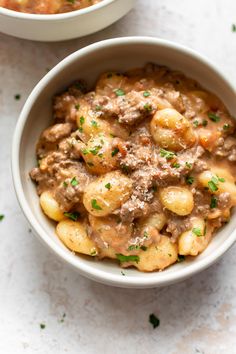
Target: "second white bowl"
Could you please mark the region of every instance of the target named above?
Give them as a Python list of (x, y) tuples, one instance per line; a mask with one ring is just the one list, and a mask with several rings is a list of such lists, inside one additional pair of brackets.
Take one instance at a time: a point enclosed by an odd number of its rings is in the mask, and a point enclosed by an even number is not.
[(104, 0), (97, 4), (80, 10), (59, 14), (45, 15), (22, 13), (4, 8), (0, 6), (0, 32), (21, 38), (39, 41), (61, 41), (81, 37), (98, 31), (110, 25), (121, 18), (130, 11), (136, 0)]

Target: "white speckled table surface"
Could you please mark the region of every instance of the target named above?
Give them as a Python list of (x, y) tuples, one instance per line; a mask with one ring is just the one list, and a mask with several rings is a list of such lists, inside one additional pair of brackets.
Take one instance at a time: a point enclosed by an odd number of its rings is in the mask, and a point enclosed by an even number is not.
[[(160, 37), (176, 41), (196, 49), (214, 61), (236, 85), (236, 34), (231, 28), (236, 21), (236, 0), (147, 0), (138, 0), (135, 9), (116, 24), (98, 33), (82, 39), (53, 44), (39, 43), (22, 40), (0, 34), (0, 179), (0, 214), (6, 215), (0, 224), (0, 354), (38, 353), (42, 354), (53, 353), (113, 354), (127, 352), (131, 354), (167, 354), (200, 353), (205, 354), (236, 353), (236, 248), (234, 247), (216, 264), (202, 273), (182, 283), (161, 289), (137, 290), (129, 290), (113, 288), (98, 284), (82, 277), (67, 267), (47, 250), (33, 235), (17, 203), (12, 184), (10, 168), (11, 139), (19, 113), (29, 93), (46, 71), (75, 50), (93, 42), (106, 38), (131, 35), (147, 35)], [(160, 318), (160, 326), (154, 331), (148, 321), (148, 315), (153, 312)], [(22, 95), (19, 101), (13, 99), (16, 94)], [(41, 323), (45, 324), (45, 329), (40, 328)], [(65, 312), (65, 319), (61, 321)]]

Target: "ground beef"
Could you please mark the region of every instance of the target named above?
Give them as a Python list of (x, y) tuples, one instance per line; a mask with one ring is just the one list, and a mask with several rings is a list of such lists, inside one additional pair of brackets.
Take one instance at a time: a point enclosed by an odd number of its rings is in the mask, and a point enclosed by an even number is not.
[(174, 243), (178, 237), (184, 232), (191, 229), (192, 225), (190, 221), (189, 217), (181, 217), (174, 214), (174, 213), (164, 211), (167, 215), (168, 224), (167, 222), (167, 224), (166, 231), (172, 235), (171, 239)]

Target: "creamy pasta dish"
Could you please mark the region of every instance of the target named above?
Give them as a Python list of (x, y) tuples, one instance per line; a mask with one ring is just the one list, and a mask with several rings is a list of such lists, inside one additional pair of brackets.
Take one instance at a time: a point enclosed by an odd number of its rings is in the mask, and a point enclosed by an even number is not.
[(88, 91), (84, 82), (80, 81), (76, 82), (66, 91), (55, 97), (53, 103), (53, 112), (54, 124), (42, 132), (37, 145), (38, 166), (30, 172), (31, 179), (36, 182), (42, 210), (51, 219), (57, 222), (56, 233), (60, 239), (71, 251), (100, 259), (108, 258), (117, 260), (122, 267), (135, 267), (141, 271), (150, 271), (161, 270), (177, 262), (184, 260), (185, 256), (197, 256), (206, 248), (215, 232), (230, 219), (231, 208), (236, 205), (235, 165), (236, 155), (235, 122), (220, 99), (204, 89), (195, 81), (165, 67), (148, 63), (144, 68), (132, 70), (126, 73), (106, 72), (99, 78), (93, 91)]
[(54, 14), (68, 12), (88, 7), (97, 3), (101, 2), (103, 0), (0, 0), (0, 6), (16, 11), (21, 12), (27, 13), (42, 14)]

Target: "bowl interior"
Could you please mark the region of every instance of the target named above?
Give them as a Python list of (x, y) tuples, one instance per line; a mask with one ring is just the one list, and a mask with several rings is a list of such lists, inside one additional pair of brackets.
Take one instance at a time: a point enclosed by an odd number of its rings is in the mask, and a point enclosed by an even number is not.
[(117, 70), (122, 71), (132, 68), (139, 67), (150, 61), (168, 66), (173, 69), (180, 70), (190, 77), (196, 79), (206, 88), (217, 94), (225, 103), (232, 115), (236, 116), (236, 103), (234, 90), (212, 66), (195, 54), (179, 46), (159, 40), (139, 38), (133, 39), (126, 38), (106, 41), (93, 45), (73, 54), (62, 62), (50, 72), (46, 76), (33, 91), (24, 108), (17, 126), (14, 142), (13, 155), (13, 176), (19, 200), (27, 217), (35, 230), (46, 243), (59, 255), (80, 270), (82, 274), (99, 281), (119, 286), (132, 287), (148, 287), (166, 284), (182, 279), (206, 267), (227, 250), (236, 238), (234, 230), (236, 226), (236, 217), (232, 217), (231, 222), (227, 225), (215, 236), (207, 249), (199, 257), (174, 265), (162, 272), (146, 273), (139, 272), (134, 269), (128, 269), (124, 271), (127, 276), (122, 276), (121, 271), (117, 264), (107, 261), (103, 262), (88, 258), (74, 255), (61, 243), (55, 234), (55, 225), (46, 218), (39, 207), (39, 202), (35, 187), (29, 177), (29, 171), (36, 165), (35, 152), (35, 146), (41, 131), (52, 123), (52, 97), (65, 89), (76, 79), (80, 78), (85, 79), (92, 88), (100, 73), (110, 70)]

